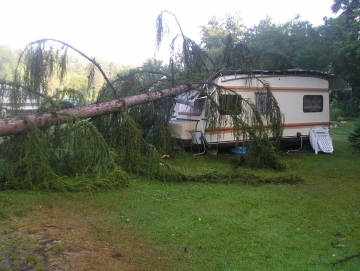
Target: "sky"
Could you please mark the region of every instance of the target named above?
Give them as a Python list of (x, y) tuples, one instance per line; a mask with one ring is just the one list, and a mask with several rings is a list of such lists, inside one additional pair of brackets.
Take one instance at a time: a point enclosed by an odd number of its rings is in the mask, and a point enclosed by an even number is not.
[(200, 25), (207, 25), (208, 19), (213, 16), (225, 17), (227, 13), (232, 14), (239, 11), (244, 24), (249, 27), (256, 25), (267, 16), (271, 17), (274, 23), (284, 23), (292, 19), (299, 13), (303, 21), (307, 20), (315, 26), (322, 25), (324, 16), (335, 17), (330, 10), (333, 0), (258, 0), (254, 1), (236, 0), (220, 1), (198, 0), (96, 0), (1, 0), (0, 23), (0, 45), (7, 45), (13, 49), (24, 49), (28, 43), (39, 39), (48, 38), (58, 39), (71, 45), (89, 56), (126, 65), (139, 66), (148, 58), (155, 57), (162, 59), (167, 58), (168, 44), (163, 44), (159, 52), (155, 50), (155, 35), (156, 19), (163, 9), (175, 14), (186, 36), (198, 42), (200, 41)]

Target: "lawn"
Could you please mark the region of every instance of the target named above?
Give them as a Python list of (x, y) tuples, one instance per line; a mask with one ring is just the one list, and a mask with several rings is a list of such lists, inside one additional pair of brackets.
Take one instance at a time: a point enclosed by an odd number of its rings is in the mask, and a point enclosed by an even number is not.
[[(331, 131), (335, 152), (331, 154), (315, 154), (307, 144), (302, 151), (289, 153), (285, 151), (279, 154), (280, 160), (286, 164), (286, 172), (277, 172), (266, 170), (234, 169), (228, 161), (233, 157), (222, 151), (217, 157), (208, 156), (200, 157), (187, 152), (166, 160), (186, 173), (217, 172), (236, 172), (240, 179), (231, 181), (219, 179), (201, 182), (162, 182), (132, 175), (129, 186), (120, 190), (91, 193), (64, 193), (33, 191), (0, 191), (0, 270), (360, 270), (360, 257), (351, 257), (360, 253), (360, 152), (354, 152), (346, 137), (347, 132), (353, 128), (353, 122), (348, 122)], [(302, 182), (282, 182), (294, 176)]]

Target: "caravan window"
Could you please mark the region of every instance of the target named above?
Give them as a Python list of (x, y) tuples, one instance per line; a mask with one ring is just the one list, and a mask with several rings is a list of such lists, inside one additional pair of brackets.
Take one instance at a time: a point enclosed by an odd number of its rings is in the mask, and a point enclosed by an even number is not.
[(188, 115), (199, 116), (201, 115), (204, 103), (205, 98), (199, 98), (201, 99), (196, 99), (194, 103), (194, 106), (192, 106), (184, 104), (179, 104), (178, 114), (181, 115)]
[(303, 112), (322, 112), (323, 110), (323, 96), (321, 95), (304, 95), (303, 98)]
[(266, 114), (270, 113), (270, 110), (268, 102), (268, 94), (266, 93), (257, 92), (256, 94), (255, 92), (255, 101), (257, 109), (260, 114)]
[(219, 97), (219, 105), (220, 107), (219, 112), (221, 115), (240, 114), (242, 106), (242, 99), (241, 95), (227, 94), (220, 94)]

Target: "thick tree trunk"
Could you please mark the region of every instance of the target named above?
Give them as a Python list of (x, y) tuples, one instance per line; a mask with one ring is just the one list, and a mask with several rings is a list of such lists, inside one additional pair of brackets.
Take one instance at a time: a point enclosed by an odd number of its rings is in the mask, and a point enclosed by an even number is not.
[(178, 94), (200, 86), (201, 85), (181, 85), (171, 89), (166, 89), (159, 91), (136, 95), (101, 103), (87, 105), (87, 106), (65, 109), (49, 113), (41, 113), (29, 114), (25, 116), (17, 116), (4, 118), (0, 119), (0, 136), (5, 136), (23, 133), (30, 129), (33, 124), (40, 128), (49, 127), (56, 124), (65, 123), (73, 119), (83, 119), (121, 111), (124, 110), (124, 107), (129, 107), (146, 103), (153, 101), (159, 100), (166, 97), (174, 96)]

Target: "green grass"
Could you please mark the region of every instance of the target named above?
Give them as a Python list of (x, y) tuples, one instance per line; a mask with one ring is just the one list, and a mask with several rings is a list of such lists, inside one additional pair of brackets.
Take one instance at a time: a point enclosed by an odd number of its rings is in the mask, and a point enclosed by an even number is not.
[(342, 122), (332, 121), (332, 125), (336, 125), (339, 127), (337, 128), (331, 128), (330, 130), (330, 134), (335, 135), (346, 135), (350, 132), (353, 132), (355, 126), (354, 125), (355, 121), (346, 121)]
[[(18, 268), (29, 266), (35, 270), (48, 269), (56, 264), (63, 266), (68, 265), (77, 270), (360, 270), (360, 258), (356, 257), (333, 266), (332, 262), (360, 253), (360, 154), (354, 152), (345, 135), (354, 127), (351, 121), (331, 131), (335, 150), (333, 154), (315, 154), (308, 145), (304, 146), (305, 153), (280, 153), (280, 160), (286, 164), (286, 171), (280, 173), (268, 170), (236, 169), (240, 177), (247, 176), (272, 179), (288, 175), (295, 175), (305, 181), (296, 184), (276, 183), (267, 184), (235, 182), (171, 182), (161, 182), (132, 175), (129, 187), (116, 191), (100, 192), (91, 194), (81, 193), (59, 193), (8, 191), (0, 192), (0, 270), (11, 270), (14, 266)], [(223, 173), (235, 170), (229, 162), (230, 157), (221, 152), (218, 157), (194, 157), (189, 152), (166, 161), (187, 173), (216, 172)], [(53, 235), (62, 240), (59, 244), (39, 242)], [(23, 256), (23, 263), (14, 258), (19, 259), (19, 254)], [(77, 255), (69, 252), (80, 251)]]

